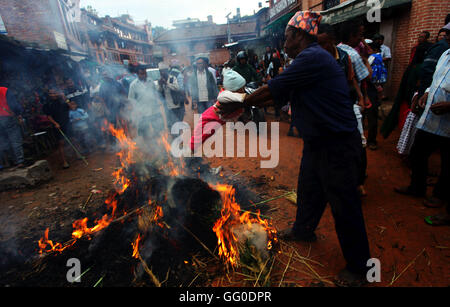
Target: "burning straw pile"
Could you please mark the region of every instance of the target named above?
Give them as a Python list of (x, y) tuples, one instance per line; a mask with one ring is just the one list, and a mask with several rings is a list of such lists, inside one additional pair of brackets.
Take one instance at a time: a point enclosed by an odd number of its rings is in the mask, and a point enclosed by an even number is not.
[(120, 165), (113, 174), (115, 187), (106, 200), (103, 212), (92, 212), (91, 216), (73, 222), (72, 238), (64, 243), (52, 242), (48, 228), (38, 243), (40, 256), (38, 260), (28, 264), (28, 273), (17, 277), (17, 285), (29, 285), (34, 283), (62, 285), (66, 284), (67, 258), (79, 258), (83, 267), (82, 286), (185, 286), (210, 285), (211, 281), (228, 272), (240, 268), (255, 277), (255, 285), (268, 285), (270, 276), (269, 263), (273, 258), (274, 246), (277, 242), (276, 231), (259, 213), (243, 212), (235, 199), (235, 188), (225, 184), (210, 184), (196, 177), (199, 169), (185, 167), (183, 161), (174, 161), (171, 156), (167, 135), (161, 137), (159, 143), (166, 151), (165, 157), (149, 157), (140, 150), (134, 141), (129, 138), (123, 129), (116, 129), (110, 125), (109, 130), (117, 139), (122, 149), (118, 154)]

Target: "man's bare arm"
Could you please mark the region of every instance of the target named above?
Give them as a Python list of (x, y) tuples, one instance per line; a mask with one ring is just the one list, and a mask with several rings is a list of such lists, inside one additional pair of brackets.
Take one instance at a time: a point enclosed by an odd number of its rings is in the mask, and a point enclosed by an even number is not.
[(268, 85), (264, 85), (253, 93), (245, 98), (244, 103), (247, 106), (251, 106), (262, 107), (273, 104), (273, 98), (270, 92)]

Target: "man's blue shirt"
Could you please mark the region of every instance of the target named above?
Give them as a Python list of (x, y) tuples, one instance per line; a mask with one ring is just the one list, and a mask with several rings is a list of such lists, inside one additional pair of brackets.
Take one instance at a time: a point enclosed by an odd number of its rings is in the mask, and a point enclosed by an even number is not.
[(274, 100), (290, 101), (292, 108), (292, 118), (305, 141), (329, 137), (342, 133), (348, 133), (357, 131), (357, 123), (353, 108), (353, 103), (350, 98), (347, 79), (342, 69), (333, 57), (316, 43), (312, 43), (298, 55), (283, 73), (268, 82), (269, 88)]

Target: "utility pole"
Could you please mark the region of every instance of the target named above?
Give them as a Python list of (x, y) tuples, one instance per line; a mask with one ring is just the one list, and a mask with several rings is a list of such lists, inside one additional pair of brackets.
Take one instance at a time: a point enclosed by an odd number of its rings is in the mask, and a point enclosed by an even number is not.
[(226, 15), (227, 21), (227, 29), (228, 43), (232, 43), (231, 35), (230, 22), (229, 16), (231, 15), (231, 12)]

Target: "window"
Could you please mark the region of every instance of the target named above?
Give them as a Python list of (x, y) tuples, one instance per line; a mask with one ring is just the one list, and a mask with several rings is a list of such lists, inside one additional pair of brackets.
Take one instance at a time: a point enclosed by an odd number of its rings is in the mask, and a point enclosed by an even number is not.
[(340, 4), (340, 1), (338, 0), (324, 0), (323, 3), (324, 10), (327, 10), (331, 8)]

